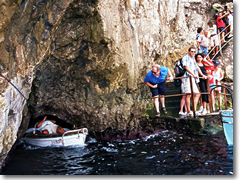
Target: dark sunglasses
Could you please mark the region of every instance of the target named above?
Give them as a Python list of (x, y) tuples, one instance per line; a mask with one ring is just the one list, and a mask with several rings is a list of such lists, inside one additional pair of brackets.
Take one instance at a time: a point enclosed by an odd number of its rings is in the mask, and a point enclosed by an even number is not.
[(153, 74), (157, 74), (157, 72), (154, 72), (152, 71)]
[(194, 51), (190, 51), (194, 53), (196, 52)]

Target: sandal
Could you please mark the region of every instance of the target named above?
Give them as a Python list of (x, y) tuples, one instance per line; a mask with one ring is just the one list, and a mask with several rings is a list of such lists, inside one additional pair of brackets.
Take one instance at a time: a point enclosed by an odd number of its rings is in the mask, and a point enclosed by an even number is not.
[(157, 118), (161, 117), (160, 116), (160, 112), (156, 112), (158, 113), (154, 116)]
[(168, 113), (166, 109), (166, 107), (162, 107), (162, 110), (166, 116), (167, 112)]

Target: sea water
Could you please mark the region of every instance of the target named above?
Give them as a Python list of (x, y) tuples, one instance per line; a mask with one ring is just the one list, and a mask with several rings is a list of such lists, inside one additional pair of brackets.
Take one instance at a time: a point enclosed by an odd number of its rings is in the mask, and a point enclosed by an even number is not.
[(141, 139), (131, 140), (116, 140), (109, 142), (99, 142), (88, 136), (85, 147), (53, 147), (41, 148), (25, 144), (23, 141), (16, 147), (1, 174), (10, 175), (98, 175), (233, 175), (233, 147), (229, 147), (226, 142), (223, 131), (215, 135), (210, 136), (202, 135), (191, 135), (181, 134), (171, 131), (164, 131)]

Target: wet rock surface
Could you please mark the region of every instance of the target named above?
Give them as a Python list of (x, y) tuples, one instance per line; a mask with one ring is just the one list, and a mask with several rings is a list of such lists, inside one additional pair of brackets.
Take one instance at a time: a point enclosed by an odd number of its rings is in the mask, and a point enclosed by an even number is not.
[[(143, 118), (139, 119), (139, 123), (138, 128), (134, 129), (127, 129), (121, 130), (114, 128), (109, 127), (102, 132), (96, 132), (92, 134), (90, 132), (90, 134), (98, 140), (105, 141), (109, 141), (119, 139), (126, 139), (131, 140), (141, 138), (143, 138), (149, 135), (153, 134), (166, 130), (175, 131), (181, 134), (201, 134), (207, 132), (203, 129), (205, 128), (205, 124), (208, 126), (211, 120), (208, 119), (206, 122), (204, 118), (196, 118), (198, 119), (190, 118), (177, 118), (169, 116), (165, 117), (157, 118)], [(216, 123), (219, 120), (215, 119)]]

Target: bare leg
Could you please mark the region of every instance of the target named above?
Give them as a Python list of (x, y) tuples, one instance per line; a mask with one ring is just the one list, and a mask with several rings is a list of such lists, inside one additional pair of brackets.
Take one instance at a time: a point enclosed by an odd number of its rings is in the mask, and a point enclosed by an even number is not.
[(232, 29), (232, 25), (229, 26), (230, 30), (230, 35), (232, 35), (233, 34)]
[(190, 101), (191, 95), (186, 95), (186, 102), (185, 100), (187, 108), (187, 113), (190, 113), (191, 109), (190, 111)]
[(225, 33), (226, 32), (222, 32), (221, 35), (221, 43), (223, 44), (225, 41), (225, 37), (224, 39)]
[(216, 48), (212, 47), (213, 55), (215, 55), (215, 49)]
[(48, 130), (44, 130), (43, 129), (42, 134), (49, 134)]
[(187, 107), (185, 102), (184, 106), (185, 110), (185, 113), (187, 113)]
[(195, 112), (197, 107), (197, 106), (200, 95), (201, 94), (195, 94), (194, 97), (194, 106)]
[(216, 54), (218, 52), (219, 46), (216, 46)]
[(212, 101), (213, 111), (215, 111), (215, 93), (213, 89), (212, 94)]
[(158, 114), (160, 112), (159, 109), (159, 102), (158, 98), (159, 100), (158, 96), (155, 96), (154, 98), (154, 102), (155, 108)]
[(180, 104), (180, 112), (183, 113), (183, 107), (185, 107), (185, 111), (187, 111), (185, 100), (186, 96), (185, 95), (183, 96), (182, 97)]
[(207, 107), (207, 102), (203, 101), (203, 109), (206, 109)]
[(160, 100), (163, 108), (164, 106), (165, 108), (165, 100), (164, 95), (160, 95)]
[(66, 132), (64, 129), (59, 126), (57, 128), (57, 133), (59, 133), (64, 134), (62, 133)]

